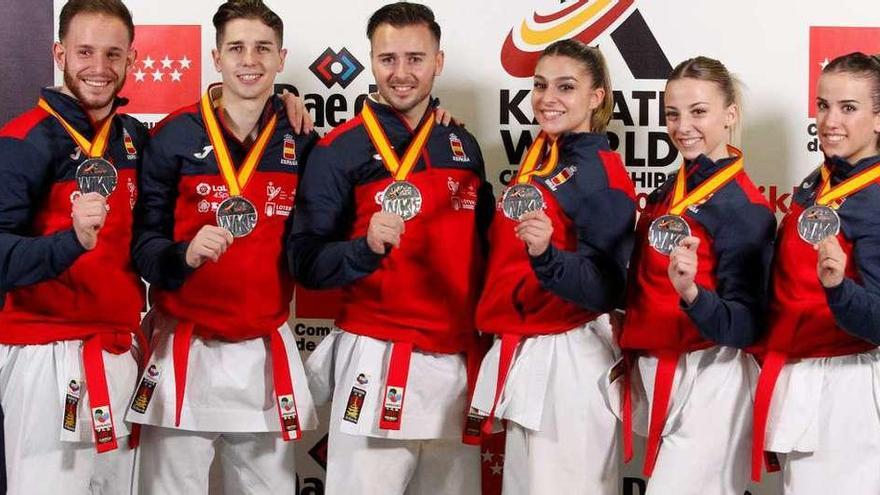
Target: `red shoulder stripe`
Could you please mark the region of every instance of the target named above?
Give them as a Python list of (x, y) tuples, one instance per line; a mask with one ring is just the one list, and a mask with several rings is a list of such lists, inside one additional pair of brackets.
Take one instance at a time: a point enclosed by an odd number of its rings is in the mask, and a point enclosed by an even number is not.
[(624, 193), (634, 201), (636, 200), (634, 185), (618, 153), (611, 151), (599, 151), (599, 155), (607, 175), (610, 188), (619, 190)]
[(168, 115), (154, 126), (150, 131), (150, 135), (151, 137), (158, 133), (164, 125), (182, 115), (196, 113), (200, 112), (198, 104), (193, 104), (181, 108)]
[(747, 174), (743, 172), (737, 175), (735, 179), (737, 183), (750, 201), (754, 204), (765, 206), (768, 210), (772, 211), (772, 207), (766, 198), (755, 185)]
[(362, 124), (362, 119), (360, 115), (351, 119), (335, 128), (326, 134), (318, 143), (319, 146), (323, 146), (325, 147), (331, 145), (333, 141), (343, 134), (356, 127)]
[(46, 111), (38, 107), (35, 107), (30, 110), (22, 114), (6, 124), (0, 131), (0, 137), (8, 137), (20, 139), (24, 139), (28, 133), (49, 115)]

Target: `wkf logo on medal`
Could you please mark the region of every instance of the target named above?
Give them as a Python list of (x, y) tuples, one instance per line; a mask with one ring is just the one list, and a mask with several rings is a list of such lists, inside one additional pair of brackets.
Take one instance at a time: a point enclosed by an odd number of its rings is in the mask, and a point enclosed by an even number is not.
[(524, 19), (519, 27), (511, 29), (503, 45), (501, 53), (501, 63), (507, 73), (516, 77), (531, 77), (540, 54), (549, 45), (558, 40), (572, 38), (588, 44), (592, 42), (620, 19), (624, 19), (611, 31), (611, 37), (635, 79), (665, 79), (671, 71), (672, 67), (640, 12), (636, 9), (624, 16), (635, 0), (579, 0), (555, 6), (553, 10), (544, 13), (534, 12), (531, 18)]

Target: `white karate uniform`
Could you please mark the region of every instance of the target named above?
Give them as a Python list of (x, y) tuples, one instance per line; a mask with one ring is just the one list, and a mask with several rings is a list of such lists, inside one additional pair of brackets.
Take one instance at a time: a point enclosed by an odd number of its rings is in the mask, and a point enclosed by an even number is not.
[(782, 464), (785, 494), (808, 495), (820, 494), (873, 495), (880, 493), (880, 349), (863, 353), (836, 357), (790, 360), (782, 369), (776, 385), (768, 417), (765, 450), (785, 454)]
[[(563, 333), (530, 337), (521, 342), (510, 369), (496, 411), (496, 417), (508, 420), (504, 462), (503, 491), (505, 495), (526, 494), (574, 494), (617, 495), (619, 491), (620, 440), (617, 431), (617, 420), (603, 393), (605, 374), (620, 354), (613, 341), (608, 315), (603, 315), (593, 321)], [(489, 414), (495, 396), (500, 348), (499, 338), (483, 360), (472, 405), (483, 414)]]
[[(653, 473), (648, 482), (646, 495), (743, 495), (749, 480), (753, 401), (752, 392), (757, 382), (758, 368), (754, 358), (743, 350), (722, 346), (715, 346), (707, 349), (686, 353), (679, 358), (658, 456)], [(637, 396), (634, 402), (648, 404), (647, 408), (634, 408), (641, 417), (634, 417), (635, 431), (642, 435), (647, 435), (646, 427), (653, 401), (654, 382), (659, 361), (656, 357), (644, 356), (638, 359), (639, 378), (633, 382), (632, 392)]]
[[(292, 492), (295, 488), (294, 442), (283, 442), (276, 403), (268, 338), (258, 338), (237, 342), (229, 342), (193, 336), (190, 346), (185, 394), (179, 427), (175, 425), (175, 379), (173, 361), (173, 337), (174, 320), (159, 314), (151, 314), (144, 322), (153, 328), (153, 352), (147, 366), (159, 371), (152, 397), (143, 414), (129, 407), (126, 418), (131, 422), (145, 424), (139, 464), (139, 483), (141, 494), (207, 493), (209, 467), (218, 454), (224, 468), (227, 493), (236, 493), (236, 483), (250, 483), (246, 493)], [(277, 330), (283, 338), (287, 354), (300, 426), (304, 431), (317, 428), (317, 416), (305, 373), (291, 329), (285, 323)]]
[[(326, 490), (327, 495), (345, 494), (476, 495), (480, 494), (479, 448), (461, 443), (467, 404), (466, 360), (463, 354), (437, 354), (414, 351), (411, 358), (400, 430), (381, 430), (379, 426), (387, 370), (393, 343), (335, 330), (325, 338), (308, 359), (306, 365), (311, 387), (318, 404), (332, 399), (329, 438)], [(349, 408), (350, 402), (359, 398), (363, 401), (360, 407)]]
[[(82, 362), (83, 341), (76, 340), (42, 345), (0, 345), (0, 399), (5, 419), (4, 426), (8, 495), (72, 494), (130, 494), (134, 464), (134, 455), (128, 444), (129, 427), (123, 419), (138, 377), (137, 359), (131, 351), (118, 355), (103, 351), (105, 371), (118, 449), (98, 454), (95, 447), (90, 405)], [(74, 392), (79, 394), (75, 432), (65, 430), (62, 425), (71, 380), (75, 380)]]

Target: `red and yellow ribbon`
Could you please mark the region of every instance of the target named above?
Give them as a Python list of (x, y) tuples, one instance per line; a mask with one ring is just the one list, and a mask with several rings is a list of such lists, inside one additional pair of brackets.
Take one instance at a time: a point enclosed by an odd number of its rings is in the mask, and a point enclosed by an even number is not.
[(546, 153), (546, 157), (540, 169), (537, 169), (539, 163), (544, 156), (544, 149), (549, 137), (545, 132), (541, 131), (536, 138), (528, 150), (518, 171), (514, 183), (521, 184), (525, 184), (529, 182), (532, 176), (542, 177), (547, 175), (555, 169), (558, 162), (558, 146), (556, 140), (552, 140)]
[(90, 158), (102, 158), (108, 146), (113, 117), (112, 113), (105, 119), (95, 136), (93, 141), (88, 140), (80, 133), (57, 112), (49, 104), (45, 99), (40, 98), (37, 105), (58, 120), (58, 121), (81, 150)]
[(214, 104), (210, 95), (212, 87), (201, 98), (201, 112), (207, 133), (212, 144), (220, 172), (228, 188), (229, 196), (240, 196), (253, 175), (274, 132), (277, 124), (277, 115), (273, 113), (271, 118), (261, 131), (248, 152), (237, 174), (232, 157), (223, 135), (221, 127), (214, 112)]
[(427, 115), (404, 154), (402, 161), (396, 154), (374, 112), (366, 103), (361, 114), (368, 135), (383, 161), (386, 168), (397, 182), (407, 178), (417, 162), (420, 155), (434, 126), (435, 122), (433, 111)]
[(816, 200), (816, 204), (821, 205), (828, 205), (846, 198), (848, 196), (857, 192), (875, 182), (880, 176), (880, 165), (875, 165), (847, 179), (839, 184), (835, 187), (831, 187), (831, 173), (827, 166), (822, 165), (820, 169), (822, 180), (820, 191)]
[(727, 146), (728, 151), (736, 157), (736, 161), (717, 172), (692, 191), (687, 194), (687, 175), (684, 166), (680, 167), (677, 176), (669, 211), (670, 214), (680, 216), (685, 209), (692, 205), (702, 201), (720, 189), (729, 182), (738, 174), (743, 171), (744, 166), (742, 152), (733, 146)]

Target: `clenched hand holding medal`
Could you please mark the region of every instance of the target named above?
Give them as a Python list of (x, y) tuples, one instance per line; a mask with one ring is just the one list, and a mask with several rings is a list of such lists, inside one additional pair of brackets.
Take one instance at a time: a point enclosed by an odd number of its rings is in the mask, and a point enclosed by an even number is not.
[(401, 159), (396, 154), (374, 112), (369, 105), (365, 105), (361, 113), (367, 133), (384, 164), (394, 180), (381, 192), (381, 203), (382, 211), (371, 218), (367, 236), (367, 242), (371, 249), (378, 254), (387, 253), (387, 246), (399, 247), (401, 236), (404, 230), (404, 223), (414, 218), (421, 212), (423, 200), (421, 192), (417, 186), (407, 180), (423, 151), (435, 124), (434, 111), (429, 112), (424, 118)]

